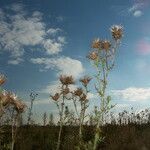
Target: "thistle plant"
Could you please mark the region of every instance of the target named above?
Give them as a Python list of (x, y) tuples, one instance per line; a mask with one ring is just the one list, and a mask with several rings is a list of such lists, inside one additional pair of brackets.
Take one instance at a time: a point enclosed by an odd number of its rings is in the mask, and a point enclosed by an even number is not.
[(70, 92), (70, 90), (69, 86), (73, 84), (74, 84), (74, 80), (72, 76), (61, 75), (59, 79), (61, 84), (60, 91), (56, 93), (55, 94), (50, 96), (55, 103), (58, 109), (59, 113), (59, 127), (60, 125), (59, 133), (58, 137), (57, 146), (56, 150), (59, 150), (60, 148), (61, 138), (62, 128), (65, 122), (65, 109), (66, 107), (65, 100), (67, 100), (67, 96)]
[(6, 77), (4, 75), (0, 74), (0, 117), (2, 117), (4, 110), (3, 112), (4, 108), (5, 103), (4, 105), (5, 102), (3, 98), (2, 100), (2, 93), (3, 91), (2, 86), (6, 81)]
[(30, 99), (31, 101), (29, 110), (28, 115), (27, 124), (29, 125), (31, 121), (32, 113), (33, 105), (35, 100), (38, 95), (37, 93), (31, 92), (30, 95)]
[[(88, 89), (88, 85), (91, 79), (90, 77), (86, 76), (80, 79), (80, 83), (82, 84), (83, 88), (78, 88), (72, 92), (72, 98), (75, 110), (76, 113), (79, 121), (79, 147), (83, 146), (84, 144), (82, 143), (83, 139), (82, 131), (83, 129), (82, 130), (84, 123), (84, 121), (86, 117), (86, 111), (88, 107), (89, 104), (87, 103), (89, 102), (88, 97), (89, 90)], [(78, 103), (79, 105), (79, 110), (77, 107)]]
[(100, 125), (101, 127), (104, 123), (104, 118), (106, 114), (113, 106), (110, 104), (111, 100), (111, 96), (107, 94), (108, 78), (108, 76), (110, 72), (113, 68), (115, 64), (115, 58), (116, 50), (117, 50), (120, 43), (120, 41), (123, 35), (123, 29), (121, 26), (115, 25), (113, 26), (112, 26), (110, 30), (112, 35), (112, 40), (100, 40), (99, 38), (93, 41), (92, 45), (93, 51), (89, 53), (88, 57), (96, 70), (95, 81), (96, 79), (95, 88), (95, 89), (98, 95), (100, 101), (99, 105), (98, 110), (95, 117), (97, 121), (96, 128), (95, 136), (93, 146), (93, 150), (96, 150), (99, 142), (103, 139), (101, 135)]
[[(15, 149), (14, 148), (14, 146), (16, 139), (18, 126), (17, 122), (18, 124), (18, 119), (21, 113), (23, 113), (24, 110), (26, 106), (15, 94), (11, 92), (7, 92), (7, 91), (1, 89), (0, 96), (0, 116), (4, 115), (6, 110), (8, 109), (6, 108), (11, 108), (13, 116), (12, 117), (12, 137), (11, 150)], [(4, 75), (0, 75), (0, 86), (5, 83), (6, 79)]]

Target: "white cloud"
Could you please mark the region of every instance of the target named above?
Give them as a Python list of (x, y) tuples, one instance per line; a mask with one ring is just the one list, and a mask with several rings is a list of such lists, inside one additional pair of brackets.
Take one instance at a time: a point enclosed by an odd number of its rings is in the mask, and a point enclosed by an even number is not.
[(57, 75), (59, 76), (60, 74), (71, 75), (75, 78), (77, 78), (81, 76), (84, 71), (84, 69), (82, 63), (78, 60), (67, 57), (58, 57), (56, 58), (33, 58), (32, 57), (31, 62), (35, 64), (43, 65), (45, 70), (51, 69), (55, 69), (59, 71), (58, 72)]
[(121, 99), (125, 100), (134, 101), (149, 100), (150, 98), (150, 88), (141, 88), (132, 87), (122, 90), (112, 90), (112, 92), (113, 96), (114, 96)]
[(141, 14), (143, 14), (141, 10), (136, 10), (133, 14), (134, 17), (139, 17), (143, 15)]
[(87, 99), (92, 100), (90, 99), (94, 100), (92, 99), (97, 99), (98, 98), (98, 94), (96, 94), (89, 92), (87, 95)]
[(121, 109), (122, 109), (130, 107), (130, 105), (128, 104), (116, 104), (114, 108)]
[(65, 44), (65, 40), (61, 40), (60, 42), (60, 40), (56, 41), (57, 40), (47, 39), (49, 40), (45, 40), (43, 43), (43, 45), (46, 50), (47, 54), (51, 54), (49, 55), (53, 54), (57, 54), (62, 51), (63, 45)]
[(55, 35), (61, 31), (61, 29), (59, 28), (54, 29), (56, 28), (54, 28), (52, 28), (48, 30), (47, 33), (49, 33), (51, 35)]
[(16, 65), (24, 61), (22, 60), (24, 59), (18, 58), (11, 60), (8, 61), (8, 64)]
[[(24, 8), (21, 4), (14, 4), (10, 6), (5, 7), (7, 8), (0, 9), (0, 37), (1, 35), (0, 42), (0, 47), (3, 52), (7, 51), (8, 52), (10, 53), (11, 60), (8, 62), (11, 64), (17, 64), (23, 61), (17, 61), (16, 63), (16, 60), (23, 59), (23, 56), (26, 51), (27, 48), (32, 47), (32, 49), (36, 49), (36, 46), (41, 46), (44, 51), (48, 54), (50, 55), (59, 53), (62, 49), (65, 43), (65, 37), (60, 33), (61, 29), (57, 28), (49, 28), (47, 32), (47, 27), (45, 22), (43, 22), (43, 15), (41, 12), (37, 11), (32, 12), (29, 14)], [(6, 9), (9, 10), (8, 9), (12, 11), (13, 13), (9, 11), (5, 11)], [(58, 33), (57, 37), (56, 33)], [(54, 35), (55, 33), (55, 36), (51, 36)]]
[(50, 99), (44, 99), (40, 100), (37, 100), (33, 103), (36, 105), (46, 104), (50, 104), (51, 103)]

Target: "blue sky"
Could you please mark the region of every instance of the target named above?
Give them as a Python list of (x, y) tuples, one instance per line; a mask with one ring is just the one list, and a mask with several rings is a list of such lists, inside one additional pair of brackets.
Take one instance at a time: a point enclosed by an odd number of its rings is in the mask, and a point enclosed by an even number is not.
[(50, 92), (54, 92), (59, 74), (68, 74), (72, 73), (77, 80), (83, 75), (93, 75), (93, 71), (89, 62), (85, 57), (91, 49), (90, 46), (92, 40), (98, 37), (106, 39), (110, 38), (110, 34), (109, 29), (111, 25), (118, 24), (124, 26), (124, 36), (120, 47), (117, 53), (116, 61), (116, 65), (110, 76), (109, 89), (112, 93), (114, 103), (118, 103), (118, 107), (123, 109), (132, 106), (136, 108), (140, 108), (149, 107), (150, 93), (150, 72), (149, 68), (150, 62), (150, 11), (150, 1), (148, 0), (97, 0), (75, 0), (59, 0), (22, 0), (18, 1), (6, 0), (1, 0), (0, 5), (0, 72), (6, 75), (8, 79), (7, 84), (3, 87), (8, 90), (13, 91), (26, 101), (29, 101), (29, 94), (32, 90), (38, 92), (39, 96), (35, 108), (35, 112), (56, 111), (54, 105), (48, 101), (50, 101), (48, 97)]

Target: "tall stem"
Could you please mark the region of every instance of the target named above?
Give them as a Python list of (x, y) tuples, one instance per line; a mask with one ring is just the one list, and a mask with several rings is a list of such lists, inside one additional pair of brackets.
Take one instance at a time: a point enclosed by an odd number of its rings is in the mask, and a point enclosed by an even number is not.
[[(64, 102), (65, 98), (64, 93), (62, 98), (63, 100), (61, 104), (60, 118), (60, 126), (58, 138), (57, 146), (56, 150), (59, 150), (60, 148), (61, 139), (62, 129), (64, 122), (63, 113), (64, 115)], [(62, 92), (64, 87), (62, 84)]]

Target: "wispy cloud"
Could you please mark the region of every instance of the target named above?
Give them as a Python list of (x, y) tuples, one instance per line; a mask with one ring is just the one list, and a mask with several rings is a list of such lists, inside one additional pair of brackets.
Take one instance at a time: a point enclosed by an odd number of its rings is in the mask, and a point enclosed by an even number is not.
[[(27, 49), (31, 48), (36, 50), (36, 46), (41, 46), (43, 51), (50, 55), (55, 54), (57, 54), (62, 51), (62, 47), (64, 46), (65, 42), (65, 38), (62, 34), (62, 29), (56, 28), (49, 28), (43, 20), (43, 15), (40, 11), (35, 11), (30, 13), (26, 10), (24, 9), (23, 5), (19, 4), (14, 4), (1, 9), (0, 10), (0, 16), (1, 14), (0, 21), (0, 37), (1, 35), (0, 42), (0, 47), (3, 51), (4, 52), (6, 51), (10, 53), (10, 57), (9, 64), (14, 64), (14, 65), (18, 64), (23, 61), (23, 56), (26, 50)], [(7, 11), (7, 10), (11, 10), (12, 11)]]
[(134, 16), (135, 17), (140, 17), (144, 14), (143, 13), (144, 2), (140, 1), (142, 2), (135, 3), (128, 9), (128, 13)]
[(121, 90), (113, 90), (112, 92), (113, 96), (114, 96), (121, 99), (121, 100), (136, 101), (146, 100), (150, 100), (150, 88), (142, 88), (131, 87)]
[(117, 13), (122, 16), (132, 16), (137, 18), (142, 16), (144, 14), (144, 10), (148, 5), (148, 1), (146, 0), (143, 0), (139, 1), (133, 1), (135, 2), (131, 4), (133, 5), (127, 6), (122, 5), (114, 6), (111, 8)]

